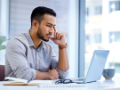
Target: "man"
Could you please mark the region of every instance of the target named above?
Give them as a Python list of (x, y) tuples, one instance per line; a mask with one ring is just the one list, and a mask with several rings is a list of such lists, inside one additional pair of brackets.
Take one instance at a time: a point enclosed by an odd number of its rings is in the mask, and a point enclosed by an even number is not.
[[(56, 14), (52, 9), (45, 7), (38, 7), (34, 9), (31, 15), (31, 26), (30, 30), (26, 33), (24, 33), (17, 37), (9, 41), (6, 47), (6, 53), (5, 57), (6, 59), (5, 74), (6, 76), (20, 78), (29, 80), (40, 79), (48, 79), (53, 80), (51, 79), (65, 78), (67, 75), (69, 66), (68, 61), (68, 59), (66, 51), (67, 46), (65, 43), (65, 35), (62, 33), (57, 32), (56, 27), (55, 29), (56, 18)], [(58, 45), (59, 51), (59, 59), (57, 58), (53, 49), (52, 48), (46, 41), (49, 41), (50, 38), (54, 43)], [(54, 31), (54, 37), (50, 37), (53, 33)]]

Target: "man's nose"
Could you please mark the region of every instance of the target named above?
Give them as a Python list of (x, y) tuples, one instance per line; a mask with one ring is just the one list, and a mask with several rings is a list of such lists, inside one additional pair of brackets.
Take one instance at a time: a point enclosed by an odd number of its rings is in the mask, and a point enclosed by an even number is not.
[(54, 32), (54, 28), (50, 28), (49, 32), (50, 30), (50, 33), (52, 33)]

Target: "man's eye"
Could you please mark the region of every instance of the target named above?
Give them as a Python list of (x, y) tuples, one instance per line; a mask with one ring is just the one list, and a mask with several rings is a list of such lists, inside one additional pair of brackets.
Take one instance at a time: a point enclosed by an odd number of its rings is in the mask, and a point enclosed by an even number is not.
[(52, 26), (48, 25), (46, 26), (50, 27)]

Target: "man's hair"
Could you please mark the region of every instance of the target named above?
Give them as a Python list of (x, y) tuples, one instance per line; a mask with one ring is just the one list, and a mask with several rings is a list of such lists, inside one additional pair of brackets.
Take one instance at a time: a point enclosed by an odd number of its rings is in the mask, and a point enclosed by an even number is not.
[(42, 6), (38, 6), (40, 7), (36, 7), (32, 12), (31, 17), (31, 26), (32, 28), (32, 24), (33, 20), (37, 20), (40, 24), (43, 18), (44, 13), (45, 14), (49, 14), (55, 16), (56, 18), (56, 14), (52, 9)]

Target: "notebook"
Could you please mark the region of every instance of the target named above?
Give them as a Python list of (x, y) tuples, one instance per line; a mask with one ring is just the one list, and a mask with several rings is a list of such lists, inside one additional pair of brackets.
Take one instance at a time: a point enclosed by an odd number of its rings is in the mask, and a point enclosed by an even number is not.
[(109, 52), (109, 50), (95, 50), (92, 57), (91, 64), (90, 65), (87, 73), (86, 78), (82, 78), (81, 80), (81, 78), (77, 79), (72, 79), (73, 82), (82, 83), (87, 83), (94, 82), (100, 79), (102, 75), (103, 70), (105, 66)]
[(53, 84), (57, 81), (55, 80), (34, 80), (30, 81), (23, 79), (11, 77), (5, 77), (5, 80), (11, 80), (13, 81), (8, 81), (8, 83), (5, 83), (2, 85), (7, 86), (33, 86), (46, 85), (44, 84), (48, 85)]

